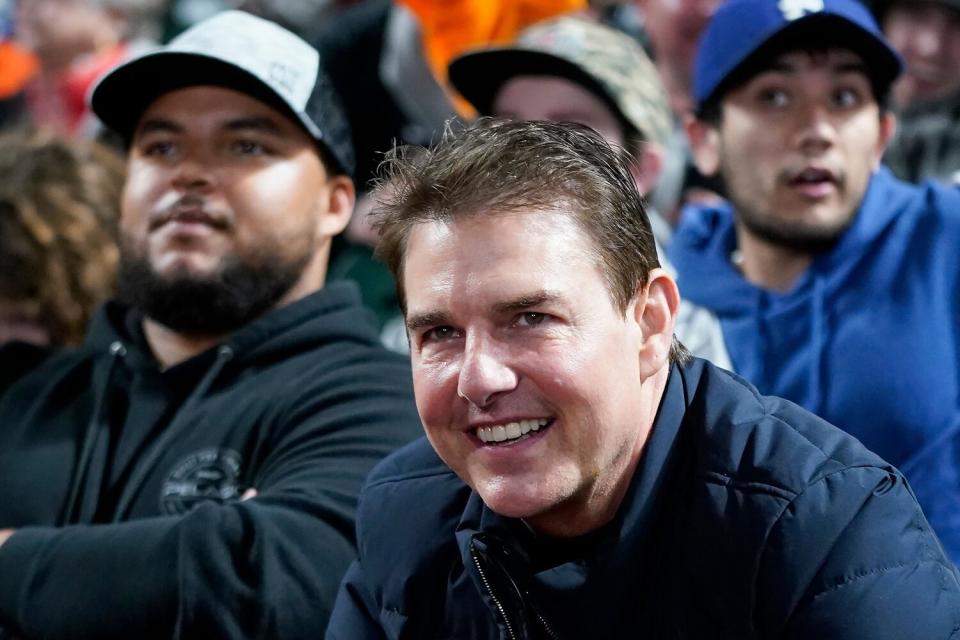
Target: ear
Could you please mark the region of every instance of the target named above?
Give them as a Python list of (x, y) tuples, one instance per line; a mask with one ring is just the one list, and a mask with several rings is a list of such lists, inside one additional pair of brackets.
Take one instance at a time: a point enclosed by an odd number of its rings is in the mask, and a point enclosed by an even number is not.
[(691, 146), (694, 161), (699, 171), (706, 176), (714, 176), (719, 168), (720, 145), (719, 132), (717, 128), (688, 114), (684, 122), (684, 127)]
[(888, 144), (896, 132), (896, 118), (894, 114), (887, 110), (880, 118), (879, 135), (877, 146), (874, 153), (873, 162), (873, 169), (875, 170), (879, 168), (884, 153)]
[(644, 198), (650, 192), (658, 180), (664, 165), (665, 157), (665, 150), (660, 144), (649, 142), (643, 142), (636, 145), (636, 151), (635, 156), (630, 164), (630, 171), (639, 192)]
[(327, 179), (326, 188), (322, 190), (320, 197), (323, 201), (318, 203), (321, 214), (318, 220), (318, 236), (322, 239), (328, 239), (341, 233), (346, 227), (350, 220), (354, 207), (356, 198), (355, 189), (352, 181), (349, 177), (342, 175), (335, 175)]
[(640, 286), (635, 297), (633, 311), (635, 320), (639, 325), (642, 335), (639, 357), (641, 379), (645, 380), (658, 372), (668, 365), (670, 350), (673, 342), (674, 328), (680, 302), (680, 295), (675, 281), (661, 267), (652, 270), (646, 284)]

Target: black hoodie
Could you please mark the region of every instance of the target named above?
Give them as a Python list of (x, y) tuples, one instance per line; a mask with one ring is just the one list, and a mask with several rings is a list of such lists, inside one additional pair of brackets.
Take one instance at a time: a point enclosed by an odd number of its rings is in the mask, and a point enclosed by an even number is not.
[[(205, 638), (318, 637), (323, 633), (341, 576), (355, 554), (353, 520), (359, 490), (366, 473), (383, 455), (420, 434), (406, 360), (383, 349), (353, 287), (334, 283), (322, 291), (261, 317), (217, 346), (162, 372), (145, 343), (136, 314), (113, 302), (103, 307), (83, 348), (49, 357), (9, 384), (0, 394), (0, 527), (18, 530), (0, 549), (0, 628), (27, 638)], [(254, 499), (240, 500), (248, 488), (258, 491)], [(0, 368), (8, 353), (0, 350)]]

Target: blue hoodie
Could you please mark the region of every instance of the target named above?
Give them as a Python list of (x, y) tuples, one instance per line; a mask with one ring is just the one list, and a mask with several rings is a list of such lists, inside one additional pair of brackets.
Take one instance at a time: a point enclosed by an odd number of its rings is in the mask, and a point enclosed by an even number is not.
[(930, 183), (919, 187), (898, 181), (885, 168), (874, 174), (855, 220), (831, 251), (818, 256), (787, 294), (765, 290), (747, 282), (729, 260), (737, 242), (731, 206), (687, 208), (670, 249), (683, 297), (717, 314), (734, 370), (755, 384), (762, 393), (787, 397), (847, 431), (906, 474), (928, 518), (955, 562), (960, 561), (960, 190)]

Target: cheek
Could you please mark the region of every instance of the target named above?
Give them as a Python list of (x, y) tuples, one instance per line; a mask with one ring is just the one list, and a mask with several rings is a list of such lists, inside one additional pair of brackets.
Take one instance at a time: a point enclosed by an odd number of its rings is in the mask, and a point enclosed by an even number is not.
[(229, 182), (234, 184), (234, 193), (245, 202), (257, 202), (259, 207), (267, 210), (284, 210), (292, 208), (297, 211), (314, 205), (316, 194), (322, 183), (322, 175), (319, 171), (304, 167), (294, 161), (276, 164), (252, 174), (237, 177)]
[(156, 171), (148, 169), (130, 170), (121, 195), (121, 228), (128, 233), (136, 231), (146, 226), (151, 209), (156, 206), (161, 193), (160, 184)]
[(437, 364), (432, 363), (426, 364), (421, 363), (413, 366), (413, 383), (416, 403), (421, 419), (428, 431), (432, 429), (443, 429), (454, 420), (454, 411), (459, 401), (457, 396), (458, 376), (458, 368), (451, 363)]

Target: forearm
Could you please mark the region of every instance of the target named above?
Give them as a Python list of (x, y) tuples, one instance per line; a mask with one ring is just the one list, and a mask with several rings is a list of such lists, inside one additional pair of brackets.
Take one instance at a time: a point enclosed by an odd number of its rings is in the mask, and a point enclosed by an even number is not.
[(289, 508), (253, 505), (257, 500), (238, 505), (200, 507), (183, 518), (159, 518), (118, 524), (85, 527), (20, 529), (0, 550), (0, 626), (26, 638), (101, 638), (204, 637), (237, 638), (281, 636), (291, 638), (320, 636), (330, 610), (337, 583), (353, 553), (351, 541), (318, 519)]
[(55, 528), (29, 527), (18, 530), (0, 549), (0, 627), (13, 631), (16, 636), (61, 638), (74, 637), (124, 637), (124, 629), (136, 629), (131, 634), (150, 638), (175, 611), (175, 600), (171, 599), (176, 581), (175, 561), (168, 556), (166, 561), (159, 560), (176, 544), (168, 525), (158, 525), (151, 520), (121, 526)]

